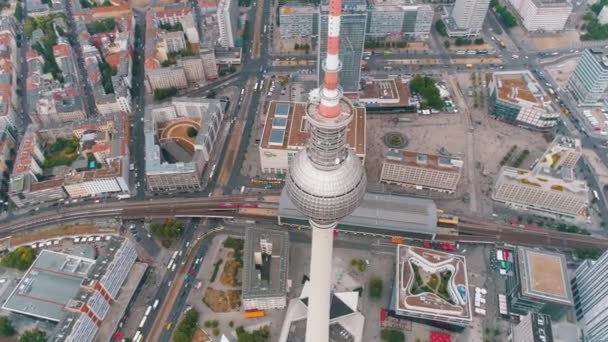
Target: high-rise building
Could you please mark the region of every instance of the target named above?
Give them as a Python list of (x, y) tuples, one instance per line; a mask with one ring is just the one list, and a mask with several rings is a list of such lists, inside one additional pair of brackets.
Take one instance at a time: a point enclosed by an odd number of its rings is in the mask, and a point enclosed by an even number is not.
[(586, 260), (578, 267), (571, 281), (577, 319), (582, 327), (585, 342), (596, 342), (605, 341), (606, 336), (608, 336), (608, 298), (608, 279), (606, 275), (608, 272), (608, 252), (604, 252), (602, 256), (596, 261)]
[(235, 47), (236, 42), (239, 34), (239, 8), (237, 0), (220, 0), (218, 6), (217, 15), (219, 30), (219, 42), (222, 47)]
[[(321, 87), (311, 91), (306, 109), (307, 121), (310, 126), (310, 138), (308, 147), (297, 154), (291, 162), (286, 185), (286, 191), (297, 209), (308, 217), (312, 231), (312, 247), (310, 268), (311, 290), (308, 302), (308, 315), (306, 325), (306, 342), (329, 341), (331, 292), (331, 267), (334, 230), (339, 220), (351, 214), (360, 204), (365, 193), (366, 185), (365, 171), (359, 158), (347, 147), (346, 136), (347, 128), (355, 115), (355, 108), (351, 101), (343, 96), (343, 90), (339, 83), (339, 73), (342, 66), (339, 55), (341, 45), (349, 49), (353, 43), (347, 39), (340, 40), (341, 25), (348, 33), (349, 28), (359, 33), (352, 38), (361, 39), (361, 48), (358, 53), (359, 63), (366, 21), (364, 20), (361, 27), (350, 26), (348, 17), (342, 16), (342, 0), (330, 0), (329, 4), (323, 5), (329, 14), (324, 17), (327, 27), (322, 30), (326, 33), (326, 40), (321, 40), (327, 55), (323, 63), (324, 77)], [(364, 14), (359, 19), (366, 19)], [(350, 50), (352, 55), (354, 48)]]
[(543, 314), (532, 312), (523, 317), (517, 325), (513, 326), (510, 340), (514, 342), (553, 342), (553, 336), (550, 316)]
[(280, 7), (279, 14), (279, 21), (280, 23), (279, 30), (281, 38), (306, 37), (314, 36), (318, 34), (318, 29), (319, 11), (312, 3), (288, 3)]
[[(367, 5), (365, 0), (347, 0), (342, 3), (342, 14), (339, 23), (341, 33), (339, 42), (341, 66), (339, 72), (340, 83), (345, 93), (354, 93), (358, 92), (361, 68), (361, 63), (364, 46), (367, 18)], [(324, 76), (324, 72), (321, 61), (326, 57), (327, 53), (328, 20), (330, 7), (327, 0), (324, 0), (320, 7), (321, 12), (319, 34), (318, 64), (319, 86), (321, 86)]]
[(510, 3), (520, 16), (522, 24), (528, 31), (536, 31), (553, 32), (563, 30), (568, 19), (572, 11), (572, 4), (567, 0), (509, 0)]
[(591, 49), (586, 49), (579, 61), (573, 73), (568, 82), (567, 86), (580, 105), (592, 105), (601, 101), (605, 94), (608, 87), (608, 56), (604, 52)]
[(481, 32), (482, 26), (489, 8), (490, 0), (456, 0), (448, 16), (443, 18), (447, 28), (448, 35), (452, 37), (461, 36), (476, 36)]

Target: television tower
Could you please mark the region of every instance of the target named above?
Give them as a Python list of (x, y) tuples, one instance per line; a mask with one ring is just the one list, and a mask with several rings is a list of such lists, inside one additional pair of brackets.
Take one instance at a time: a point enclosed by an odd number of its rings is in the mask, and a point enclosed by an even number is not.
[(340, 32), (340, 23), (342, 8), (342, 0), (329, 0), (329, 9), (327, 45), (327, 56), (322, 65), (325, 72), (322, 86), (311, 91), (306, 109), (306, 117), (311, 133), (307, 148), (299, 152), (291, 162), (286, 189), (291, 200), (298, 210), (308, 217), (312, 232), (311, 264), (310, 279), (311, 291), (308, 298), (308, 314), (306, 330), (306, 342), (325, 342), (329, 340), (329, 317), (331, 294), (331, 271), (334, 230), (339, 220), (350, 214), (359, 206), (366, 189), (366, 180), (365, 171), (359, 158), (347, 147), (346, 140), (347, 127), (353, 118), (355, 109), (351, 101), (343, 96), (343, 91), (339, 84), (338, 75), (342, 65), (339, 58)]

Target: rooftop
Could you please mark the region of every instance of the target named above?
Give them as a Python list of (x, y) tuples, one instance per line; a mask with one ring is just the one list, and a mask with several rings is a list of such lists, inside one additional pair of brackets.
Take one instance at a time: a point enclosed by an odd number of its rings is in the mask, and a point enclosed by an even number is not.
[(550, 170), (555, 170), (559, 169), (563, 166), (573, 169), (582, 154), (582, 149), (581, 142), (579, 139), (558, 135), (549, 146), (535, 167), (535, 168), (549, 171)]
[(608, 69), (608, 56), (603, 50), (587, 49), (587, 50), (594, 59), (596, 59), (600, 66), (605, 69)]
[[(308, 104), (304, 102), (293, 102), (271, 101), (266, 106), (267, 109), (264, 130), (260, 144), (260, 148), (271, 149), (294, 149), (298, 150), (305, 147), (310, 136), (309, 129), (306, 119), (306, 107)], [(355, 116), (347, 128), (347, 144), (354, 149), (355, 153), (359, 156), (365, 155), (366, 151), (366, 113), (365, 109), (361, 107), (357, 107)]]
[(496, 183), (511, 183), (530, 187), (534, 187), (546, 191), (552, 191), (567, 192), (582, 196), (587, 196), (589, 190), (586, 182), (581, 180), (574, 179), (572, 175), (572, 171), (568, 169), (562, 169), (561, 173), (563, 177), (558, 177), (547, 173), (541, 172), (542, 170), (529, 171), (529, 170), (510, 167), (505, 166), (500, 173)]
[(557, 253), (522, 247), (518, 248), (519, 275), (521, 282), (521, 291), (523, 295), (550, 302), (571, 306), (574, 304), (567, 273), (565, 256)]
[(392, 105), (405, 106), (409, 105), (410, 92), (408, 86), (400, 80), (390, 79), (365, 79), (365, 84), (359, 95), (359, 101), (363, 103), (369, 104)]
[(469, 300), (468, 280), (465, 257), (460, 255), (451, 254), (431, 249), (402, 245), (397, 245), (397, 270), (395, 292), (395, 309), (398, 314), (440, 321), (445, 321), (462, 325), (466, 325), (472, 321), (472, 315)]
[[(360, 206), (350, 215), (339, 221), (340, 225), (355, 227), (362, 227), (395, 232), (404, 232), (426, 234), (435, 234), (439, 231), (436, 225), (437, 219), (436, 205), (433, 201), (429, 199), (399, 196), (384, 194), (366, 193)], [(279, 208), (279, 216), (282, 217), (307, 220), (294, 206), (291, 202), (285, 191), (281, 193)]]
[(493, 83), (497, 90), (497, 97), (504, 101), (519, 105), (523, 105), (544, 107), (551, 103), (550, 97), (545, 93), (540, 84), (529, 71), (506, 71), (504, 72), (495, 72), (493, 75)]
[(246, 229), (246, 234), (244, 250), (244, 261), (242, 295), (243, 299), (272, 297), (281, 296), (285, 296), (287, 292), (287, 283), (289, 259), (289, 239), (287, 231), (281, 231), (250, 227)]
[(65, 314), (64, 308), (79, 292), (81, 284), (88, 275), (96, 260), (47, 250), (42, 250), (30, 268), (7, 299), (2, 308), (12, 311), (57, 322), (61, 320)]
[(444, 156), (421, 153), (412, 151), (387, 148), (385, 151), (385, 155), (386, 161), (424, 168), (443, 170), (441, 171), (460, 173), (463, 167), (463, 162), (461, 159)]

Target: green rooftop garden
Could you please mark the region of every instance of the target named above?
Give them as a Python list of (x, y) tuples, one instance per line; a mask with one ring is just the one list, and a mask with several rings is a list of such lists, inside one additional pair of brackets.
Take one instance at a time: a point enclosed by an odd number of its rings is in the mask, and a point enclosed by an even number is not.
[(412, 294), (433, 293), (451, 304), (455, 304), (448, 291), (448, 285), (453, 272), (449, 271), (445, 271), (438, 273), (428, 273), (420, 269), (417, 265), (411, 264), (414, 274), (415, 280), (410, 290)]

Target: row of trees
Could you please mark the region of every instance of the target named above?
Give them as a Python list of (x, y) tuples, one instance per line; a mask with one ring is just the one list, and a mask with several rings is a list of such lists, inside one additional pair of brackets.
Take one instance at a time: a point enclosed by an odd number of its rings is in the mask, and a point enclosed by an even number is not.
[(116, 25), (115, 19), (113, 18), (105, 18), (107, 19), (97, 20), (99, 21), (94, 21), (87, 25), (87, 29), (90, 34), (93, 35), (99, 33), (101, 33), (111, 31), (115, 29)]
[(508, 10), (506, 6), (501, 5), (497, 0), (491, 0), (490, 7), (494, 10), (497, 15), (498, 19), (504, 24), (506, 28), (511, 28), (517, 26), (517, 21), (514, 15)]
[(410, 82), (410, 88), (412, 92), (418, 94), (423, 97), (424, 101), (421, 105), (424, 107), (429, 107), (435, 109), (443, 109), (444, 103), (440, 95), (439, 89), (436, 86), (436, 81), (428, 77), (420, 75), (416, 75)]
[(170, 246), (173, 241), (181, 236), (183, 232), (183, 224), (179, 222), (175, 221), (167, 221), (163, 223), (152, 223), (150, 226), (150, 231), (156, 236), (162, 240), (162, 244), (167, 247)]
[(608, 2), (608, 0), (604, 0), (600, 2), (595, 4), (591, 8), (592, 12), (587, 12), (582, 18), (585, 22), (581, 28), (587, 32), (579, 37), (582, 40), (601, 40), (608, 39), (608, 25), (601, 24), (598, 19), (596, 15), (600, 11), (597, 11), (597, 7), (593, 7), (601, 3)]
[(163, 99), (177, 95), (178, 90), (174, 87), (169, 87), (171, 88), (155, 89), (154, 92), (154, 99), (158, 101), (163, 100)]
[(177, 327), (173, 335), (173, 342), (190, 342), (196, 330), (199, 317), (199, 313), (194, 309), (189, 309), (184, 316), (184, 317)]
[(117, 73), (117, 68), (112, 68), (102, 57), (102, 61), (98, 63), (99, 70), (100, 69), (102, 85), (106, 94), (110, 94), (114, 93), (114, 90), (112, 82), (112, 76), (115, 76)]

